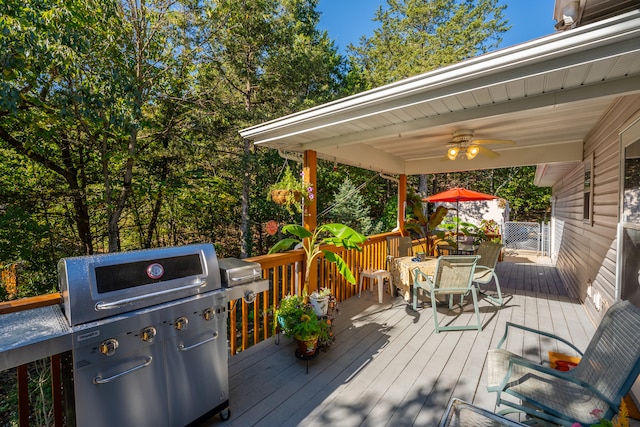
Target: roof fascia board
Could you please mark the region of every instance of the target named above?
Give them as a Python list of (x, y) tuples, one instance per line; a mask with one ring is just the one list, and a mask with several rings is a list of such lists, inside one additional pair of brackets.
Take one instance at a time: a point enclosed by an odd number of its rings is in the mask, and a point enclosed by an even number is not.
[[(290, 135), (310, 129), (316, 129), (324, 124), (336, 124), (335, 114), (345, 115), (351, 120), (367, 114), (362, 109), (374, 107), (379, 113), (381, 103), (389, 103), (384, 109), (395, 108), (401, 105), (407, 105), (407, 96), (415, 96), (416, 92), (423, 93), (440, 88), (451, 93), (451, 86), (469, 80), (473, 81), (484, 76), (493, 81), (497, 83), (496, 75), (513, 68), (515, 64), (534, 64), (556, 58), (561, 59), (576, 52), (583, 52), (592, 58), (598, 58), (588, 54), (599, 47), (609, 47), (620, 40), (637, 39), (640, 23), (640, 11), (635, 11), (579, 28), (566, 33), (555, 34), (474, 58), (418, 76), (306, 110), (239, 131), (241, 136), (261, 142), (267, 139), (265, 134), (293, 126), (300, 127), (298, 131), (292, 130), (286, 133)], [(310, 125), (308, 121), (318, 121), (319, 125)], [(397, 104), (389, 104), (395, 98), (399, 98)], [(361, 110), (357, 114), (353, 110)], [(510, 78), (517, 78), (516, 74)]]

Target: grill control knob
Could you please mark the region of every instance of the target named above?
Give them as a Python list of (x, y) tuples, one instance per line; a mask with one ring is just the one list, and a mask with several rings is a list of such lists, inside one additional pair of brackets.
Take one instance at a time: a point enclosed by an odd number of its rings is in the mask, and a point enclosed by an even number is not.
[(203, 311), (203, 316), (206, 321), (210, 321), (213, 318), (214, 312), (213, 308), (208, 308)]
[(149, 342), (153, 342), (153, 341), (156, 336), (157, 332), (155, 328), (151, 326), (150, 326), (143, 329), (142, 330), (140, 334), (142, 341)]
[(174, 326), (176, 330), (186, 330), (188, 325), (188, 320), (186, 317), (182, 316), (178, 318), (177, 318), (174, 323)]
[(119, 345), (118, 341), (116, 339), (110, 338), (111, 339), (104, 340), (100, 345), (99, 349), (100, 353), (106, 356), (110, 356), (114, 354)]

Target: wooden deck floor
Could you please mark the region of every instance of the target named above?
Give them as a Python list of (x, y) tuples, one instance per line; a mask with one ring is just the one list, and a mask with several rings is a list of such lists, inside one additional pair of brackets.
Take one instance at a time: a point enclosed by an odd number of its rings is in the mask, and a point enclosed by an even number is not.
[[(431, 307), (426, 307), (414, 313), (401, 298), (393, 298), (386, 293), (383, 304), (377, 303), (377, 292), (363, 292), (362, 298), (355, 297), (341, 303), (334, 323), (335, 345), (307, 364), (294, 358), (294, 343), (282, 336), (279, 346), (271, 339), (229, 359), (231, 419), (222, 422), (216, 415), (202, 426), (430, 426), (437, 425), (450, 398), (457, 397), (495, 412), (495, 395), (486, 391), (485, 359), (487, 350), (495, 346), (503, 333), (506, 320), (550, 331), (568, 338), (583, 350), (595, 329), (579, 301), (569, 298), (553, 266), (532, 263), (528, 258), (515, 257), (499, 264), (498, 273), (506, 299), (503, 307), (495, 307), (486, 300), (480, 302), (483, 331), (454, 331), (435, 333)], [(547, 348), (539, 355), (540, 341), (517, 336), (507, 342), (507, 349), (533, 358), (546, 356)], [(472, 304), (467, 304), (463, 315), (455, 317), (459, 310), (448, 314), (445, 307), (439, 308), (439, 317), (465, 323), (471, 318)]]

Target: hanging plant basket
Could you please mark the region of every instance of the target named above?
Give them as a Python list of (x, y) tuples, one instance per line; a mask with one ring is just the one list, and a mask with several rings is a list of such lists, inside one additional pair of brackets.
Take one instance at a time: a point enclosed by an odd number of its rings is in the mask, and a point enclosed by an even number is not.
[(302, 172), (299, 177), (293, 174), (290, 168), (287, 166), (281, 179), (277, 182), (267, 188), (266, 195), (267, 200), (270, 200), (279, 205), (283, 206), (292, 216), (296, 210), (299, 214), (303, 212), (302, 200), (305, 199), (305, 202), (312, 200), (314, 197), (312, 185), (304, 180), (304, 175)]
[(300, 191), (282, 190), (284, 189), (277, 190), (277, 189), (270, 192), (271, 199), (277, 204), (282, 205), (289, 204), (291, 200), (295, 200), (296, 202), (300, 202), (302, 194)]

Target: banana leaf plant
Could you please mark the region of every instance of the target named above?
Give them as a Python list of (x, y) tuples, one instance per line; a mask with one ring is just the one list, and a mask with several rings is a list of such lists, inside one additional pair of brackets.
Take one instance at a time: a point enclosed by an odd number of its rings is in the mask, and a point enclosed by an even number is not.
[(444, 241), (451, 245), (455, 245), (456, 243), (446, 238), (446, 231), (436, 229), (442, 223), (448, 212), (448, 209), (442, 206), (438, 206), (434, 212), (427, 217), (424, 213), (423, 205), (420, 195), (413, 193), (407, 193), (407, 205), (411, 210), (411, 217), (405, 222), (405, 228), (419, 237), (424, 240), (422, 246), (426, 255), (431, 256), (435, 255), (435, 250), (438, 242)]
[(291, 234), (297, 238), (286, 238), (279, 241), (269, 250), (269, 254), (287, 250), (296, 245), (300, 244), (304, 250), (306, 256), (303, 295), (305, 299), (308, 298), (309, 275), (313, 261), (322, 253), (328, 262), (336, 264), (338, 272), (350, 283), (355, 284), (356, 282), (355, 277), (344, 260), (337, 254), (329, 250), (319, 248), (324, 244), (328, 244), (348, 249), (362, 250), (361, 244), (368, 238), (344, 224), (331, 223), (319, 226), (312, 232), (297, 224), (284, 225), (281, 232)]

